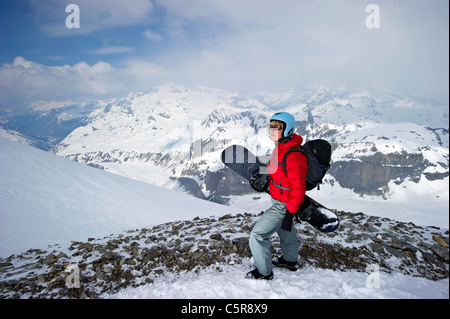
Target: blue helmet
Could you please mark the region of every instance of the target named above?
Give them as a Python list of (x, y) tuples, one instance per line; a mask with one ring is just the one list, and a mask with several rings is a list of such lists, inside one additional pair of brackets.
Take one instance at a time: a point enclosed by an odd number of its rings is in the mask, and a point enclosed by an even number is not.
[(287, 137), (293, 133), (294, 133), (295, 126), (296, 124), (295, 119), (290, 113), (284, 112), (277, 112), (271, 117), (270, 121), (278, 121), (283, 122), (285, 123), (285, 127), (283, 133), (283, 137)]

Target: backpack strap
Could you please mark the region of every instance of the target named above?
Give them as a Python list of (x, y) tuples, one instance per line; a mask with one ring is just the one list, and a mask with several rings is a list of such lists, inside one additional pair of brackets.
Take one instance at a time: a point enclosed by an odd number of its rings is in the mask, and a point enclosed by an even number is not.
[(282, 165), (284, 171), (287, 176), (287, 156), (293, 152), (300, 152), (304, 154), (307, 158), (307, 160), (309, 160), (307, 155), (306, 153), (301, 146), (297, 147), (294, 147), (288, 150), (283, 157), (283, 159), (281, 163), (279, 162), (278, 161), (279, 165)]
[(283, 194), (283, 190), (285, 190), (290, 191), (291, 189), (292, 188), (287, 188), (282, 186), (281, 182), (280, 180), (280, 184), (275, 183), (271, 177), (270, 180), (276, 187), (280, 189), (280, 193)]

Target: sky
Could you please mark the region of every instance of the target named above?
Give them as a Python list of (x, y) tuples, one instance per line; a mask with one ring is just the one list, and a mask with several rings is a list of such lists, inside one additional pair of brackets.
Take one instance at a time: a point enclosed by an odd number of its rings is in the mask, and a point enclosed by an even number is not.
[(120, 97), (134, 91), (149, 91), (156, 85), (172, 82), (184, 85), (201, 85), (246, 94), (259, 91), (280, 92), (295, 87), (313, 84), (340, 83), (364, 85), (382, 84), (407, 93), (448, 102), (449, 72), (449, 2), (445, 0), (283, 0), (277, 1), (255, 0), (0, 0), (0, 111), (14, 111), (28, 107), (36, 101), (62, 101)]

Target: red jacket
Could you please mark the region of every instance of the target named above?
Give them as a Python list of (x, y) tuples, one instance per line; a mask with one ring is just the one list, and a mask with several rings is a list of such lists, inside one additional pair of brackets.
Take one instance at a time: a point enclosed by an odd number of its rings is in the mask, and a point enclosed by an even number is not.
[(299, 207), (303, 202), (306, 190), (307, 158), (302, 152), (292, 152), (287, 158), (286, 168), (287, 174), (284, 171), (281, 163), (286, 152), (291, 148), (299, 146), (303, 142), (303, 138), (301, 136), (294, 133), (292, 138), (286, 142), (280, 143), (273, 149), (272, 157), (269, 162), (269, 172), (271, 179), (269, 189), (271, 196), (275, 199), (286, 203), (287, 210), (291, 213), (296, 213)]

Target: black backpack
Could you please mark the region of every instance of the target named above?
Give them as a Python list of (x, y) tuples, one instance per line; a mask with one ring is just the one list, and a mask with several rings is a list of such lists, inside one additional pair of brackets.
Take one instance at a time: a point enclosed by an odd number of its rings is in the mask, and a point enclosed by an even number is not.
[(286, 168), (286, 164), (287, 156), (291, 153), (296, 151), (301, 152), (307, 156), (308, 160), (308, 167), (306, 179), (306, 190), (313, 190), (316, 186), (319, 190), (319, 184), (321, 183), (324, 176), (330, 167), (331, 157), (332, 152), (331, 148), (331, 144), (327, 141), (322, 139), (317, 139), (309, 141), (302, 145), (289, 149), (284, 156), (281, 164), (285, 173), (287, 172)]

